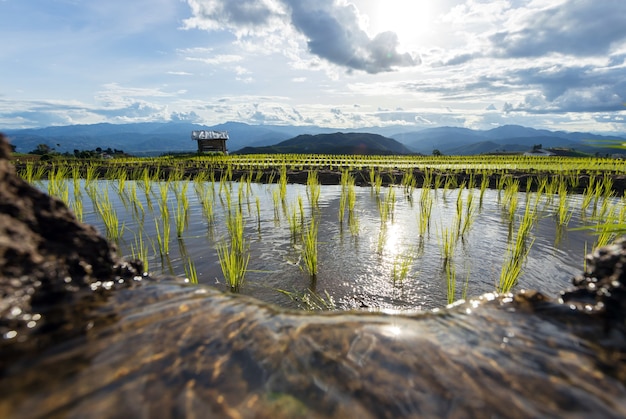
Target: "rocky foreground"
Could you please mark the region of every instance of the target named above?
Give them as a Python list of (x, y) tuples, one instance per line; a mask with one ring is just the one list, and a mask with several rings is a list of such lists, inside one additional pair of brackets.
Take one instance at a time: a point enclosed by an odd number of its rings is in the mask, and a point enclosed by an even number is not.
[(533, 290), (504, 295), (491, 294), (436, 312), (404, 314), (350, 312), (315, 314), (287, 311), (241, 296), (222, 293), (214, 289), (145, 277), (140, 265), (116, 260), (114, 249), (91, 227), (77, 222), (67, 207), (17, 178), (8, 159), (8, 144), (0, 139), (0, 418), (72, 417), (286, 417), (390, 417), (626, 417), (626, 239), (589, 255), (587, 275), (574, 280), (573, 288), (554, 301)]

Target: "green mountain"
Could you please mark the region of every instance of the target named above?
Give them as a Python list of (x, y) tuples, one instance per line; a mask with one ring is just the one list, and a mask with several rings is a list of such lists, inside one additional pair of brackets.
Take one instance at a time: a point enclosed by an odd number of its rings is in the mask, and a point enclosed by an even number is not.
[(281, 153), (304, 154), (350, 154), (373, 155), (412, 154), (410, 150), (398, 141), (377, 134), (365, 133), (349, 133), (335, 132), (337, 133), (310, 135), (308, 134), (300, 135), (272, 146), (258, 147), (246, 147), (236, 152), (236, 154), (270, 154)]

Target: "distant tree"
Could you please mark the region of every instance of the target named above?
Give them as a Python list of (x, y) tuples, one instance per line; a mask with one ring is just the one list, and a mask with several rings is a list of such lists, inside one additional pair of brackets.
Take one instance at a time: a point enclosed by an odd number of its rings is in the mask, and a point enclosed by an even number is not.
[(542, 149), (542, 144), (537, 144), (533, 145), (533, 146), (532, 150), (535, 151)]
[(94, 150), (99, 153), (103, 152), (102, 151), (102, 148), (100, 147), (98, 147)]
[(438, 149), (434, 149), (432, 153), (433, 156), (442, 156), (442, 154), (440, 150)]
[(52, 151), (51, 147), (46, 144), (41, 143), (43, 144), (38, 144), (36, 148), (29, 153), (29, 154), (33, 154), (42, 155), (48, 154)]

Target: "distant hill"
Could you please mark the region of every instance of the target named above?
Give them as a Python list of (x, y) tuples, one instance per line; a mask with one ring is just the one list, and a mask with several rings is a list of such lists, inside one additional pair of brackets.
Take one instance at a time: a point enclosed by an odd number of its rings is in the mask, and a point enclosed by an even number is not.
[[(488, 130), (474, 130), (457, 127), (446, 127), (430, 128), (417, 131), (408, 131), (406, 126), (361, 128), (357, 130), (342, 130), (312, 126), (249, 125), (244, 123), (232, 122), (211, 126), (180, 122), (164, 123), (102, 124), (59, 126), (35, 129), (3, 130), (18, 152), (28, 152), (35, 149), (39, 144), (45, 144), (56, 151), (72, 153), (74, 149), (83, 150), (92, 150), (98, 147), (119, 149), (134, 155), (157, 155), (172, 151), (191, 152), (197, 150), (197, 143), (191, 140), (190, 133), (194, 130), (211, 130), (228, 131), (230, 136), (227, 147), (231, 153), (246, 147), (254, 148), (272, 146), (288, 150), (282, 142), (302, 136), (301, 143), (286, 144), (293, 152), (324, 153), (329, 151), (315, 151), (316, 147), (335, 148), (331, 153), (374, 152), (385, 154), (397, 154), (418, 153), (429, 155), (436, 149), (447, 155), (467, 155), (492, 153), (529, 151), (536, 143), (545, 147), (567, 148), (590, 154), (610, 155), (620, 151), (590, 143), (589, 140), (615, 139), (626, 143), (625, 137), (610, 137), (587, 133), (542, 130), (514, 125), (507, 125)], [(321, 137), (315, 139), (320, 144), (311, 144), (311, 137), (321, 134), (349, 133), (363, 135), (363, 140), (375, 134), (387, 139), (364, 144), (365, 150), (354, 149), (353, 145), (337, 143), (338, 136), (329, 144), (324, 144)], [(390, 138), (407, 148), (401, 148), (396, 144), (387, 143)], [(252, 149), (245, 152), (259, 152)], [(267, 149), (262, 152), (275, 152)]]
[(441, 127), (412, 132), (406, 132), (393, 135), (391, 137), (401, 142), (413, 151), (430, 155), (435, 148), (447, 155), (468, 155), (505, 152), (515, 152), (528, 151), (535, 145), (541, 144), (543, 148), (567, 148), (590, 154), (614, 154), (617, 150), (592, 143), (596, 140), (615, 140), (626, 141), (623, 137), (611, 137), (588, 133), (541, 130), (515, 125), (507, 125), (484, 131), (453, 127)]
[(300, 135), (272, 146), (260, 147), (246, 147), (238, 151), (237, 154), (285, 153), (310, 154), (351, 154), (374, 155), (411, 154), (409, 149), (397, 141), (377, 134), (365, 133), (349, 133), (335, 132), (337, 133), (310, 135), (308, 134)]

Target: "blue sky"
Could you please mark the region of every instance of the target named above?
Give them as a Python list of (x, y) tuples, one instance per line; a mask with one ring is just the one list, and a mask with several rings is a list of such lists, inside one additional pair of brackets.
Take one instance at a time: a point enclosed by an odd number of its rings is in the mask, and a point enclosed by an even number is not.
[(231, 121), (259, 124), (315, 125), (342, 128), (393, 125), (407, 125), (418, 129), (445, 125), (484, 129), (511, 123), (558, 130), (626, 133), (626, 0), (315, 0), (0, 0), (0, 129), (109, 122), (186, 121), (211, 125)]

